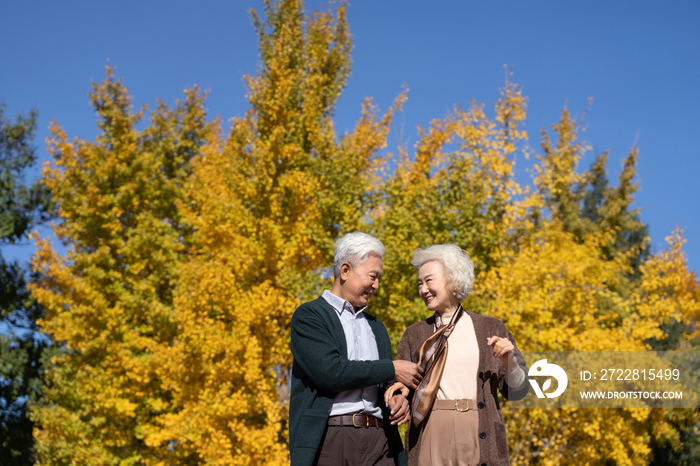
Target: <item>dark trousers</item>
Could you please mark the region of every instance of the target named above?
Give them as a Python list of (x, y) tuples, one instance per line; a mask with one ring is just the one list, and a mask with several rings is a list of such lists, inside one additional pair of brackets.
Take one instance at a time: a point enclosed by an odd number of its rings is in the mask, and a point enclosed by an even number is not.
[(390, 451), (387, 437), (383, 428), (377, 427), (360, 428), (351, 426), (328, 426), (323, 438), (315, 461), (313, 466), (395, 466), (394, 455)]

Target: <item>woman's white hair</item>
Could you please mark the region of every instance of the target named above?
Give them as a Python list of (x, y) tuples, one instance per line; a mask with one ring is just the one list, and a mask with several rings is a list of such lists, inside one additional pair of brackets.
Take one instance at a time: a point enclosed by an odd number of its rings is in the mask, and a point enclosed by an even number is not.
[(381, 241), (367, 234), (359, 232), (354, 232), (346, 235), (337, 241), (334, 248), (334, 257), (333, 270), (334, 278), (339, 276), (342, 263), (347, 262), (354, 267), (358, 267), (366, 261), (372, 253), (382, 259), (385, 252), (385, 248)]
[(432, 245), (426, 249), (416, 249), (413, 255), (411, 263), (415, 266), (417, 271), (426, 263), (434, 261), (440, 263), (444, 272), (448, 290), (455, 292), (455, 296), (460, 302), (471, 294), (474, 282), (474, 267), (469, 255), (458, 246), (451, 244)]

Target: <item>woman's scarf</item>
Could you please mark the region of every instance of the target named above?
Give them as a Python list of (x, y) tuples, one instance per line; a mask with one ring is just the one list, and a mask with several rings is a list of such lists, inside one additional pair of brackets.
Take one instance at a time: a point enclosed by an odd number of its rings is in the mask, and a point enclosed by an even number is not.
[(458, 320), (462, 317), (464, 310), (460, 304), (451, 319), (448, 325), (443, 325), (439, 315), (436, 315), (436, 323), (437, 331), (426, 340), (420, 348), (418, 364), (424, 369), (423, 377), (414, 394), (412, 403), (413, 421), (414, 426), (418, 426), (423, 421), (430, 410), (438, 391), (448, 352), (448, 338), (452, 332)]

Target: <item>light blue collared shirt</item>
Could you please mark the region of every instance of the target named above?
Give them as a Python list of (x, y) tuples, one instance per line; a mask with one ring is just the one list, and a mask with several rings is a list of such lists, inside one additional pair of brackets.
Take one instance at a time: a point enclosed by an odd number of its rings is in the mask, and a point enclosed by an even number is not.
[[(347, 356), (349, 360), (378, 360), (379, 356), (375, 337), (363, 311), (366, 307), (355, 312), (351, 304), (343, 299), (333, 294), (329, 290), (325, 290), (321, 296), (335, 309), (345, 334), (347, 349)], [(362, 412), (381, 419), (382, 415), (379, 403), (379, 392), (376, 384), (365, 388), (339, 392), (335, 397), (330, 412), (330, 416), (342, 415)]]

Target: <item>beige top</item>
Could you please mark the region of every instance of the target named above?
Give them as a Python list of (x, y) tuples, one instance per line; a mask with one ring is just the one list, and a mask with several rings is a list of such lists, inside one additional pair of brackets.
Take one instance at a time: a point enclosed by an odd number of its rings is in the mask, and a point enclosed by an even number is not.
[[(477, 378), (479, 363), (479, 347), (476, 339), (476, 335), (471, 317), (465, 312), (455, 326), (453, 332), (448, 339), (448, 352), (444, 370), (436, 398), (449, 400), (460, 399), (477, 399)], [(441, 315), (441, 321), (445, 324), (449, 323), (453, 313)]]

